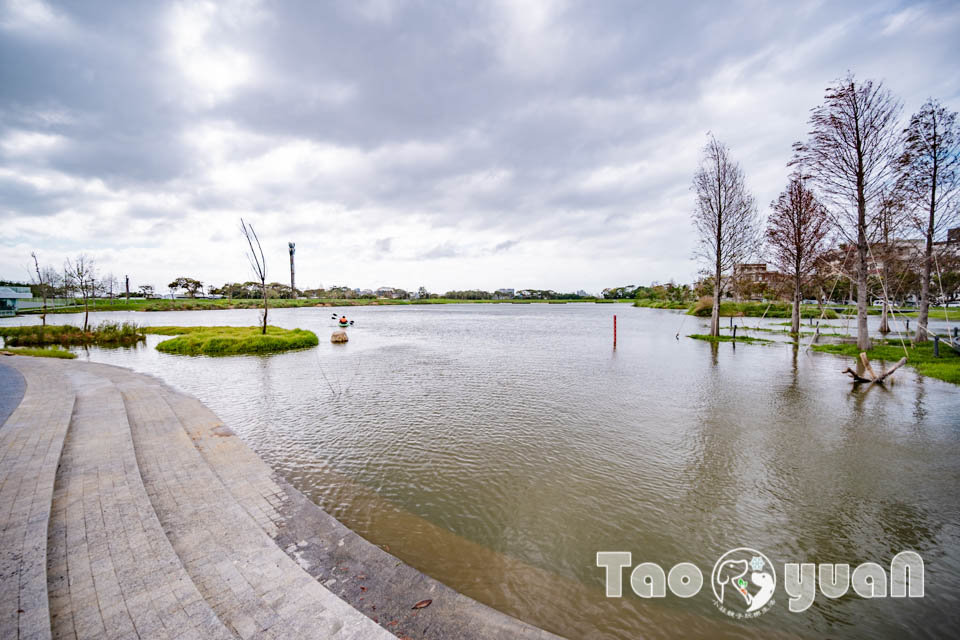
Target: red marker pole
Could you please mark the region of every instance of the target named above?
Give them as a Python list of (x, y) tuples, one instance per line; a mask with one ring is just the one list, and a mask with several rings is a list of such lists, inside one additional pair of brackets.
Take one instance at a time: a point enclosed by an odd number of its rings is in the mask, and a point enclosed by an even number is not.
[(615, 314), (613, 317), (613, 348), (616, 349), (617, 341), (617, 318)]

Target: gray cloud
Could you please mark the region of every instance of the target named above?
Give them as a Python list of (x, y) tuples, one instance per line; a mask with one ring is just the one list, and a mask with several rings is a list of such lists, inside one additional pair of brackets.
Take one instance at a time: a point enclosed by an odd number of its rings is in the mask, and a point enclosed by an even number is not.
[[(245, 264), (233, 230), (240, 215), (254, 220), (281, 264), (287, 240), (298, 241), (298, 282), (335, 281), (370, 287), (388, 277), (407, 289), (422, 283), (436, 289), (502, 286), (599, 289), (616, 283), (691, 278), (697, 266), (690, 262), (689, 183), (707, 129), (732, 146), (760, 203), (770, 202), (785, 182), (791, 142), (804, 136), (809, 108), (820, 102), (825, 84), (849, 70), (883, 80), (914, 111), (929, 94), (960, 108), (960, 76), (955, 61), (960, 11), (955, 3), (664, 4), (649, 6), (634, 2), (373, 3), (261, 3), (251, 0), (204, 5), (142, 2), (46, 4), (28, 15), (11, 2), (0, 8), (0, 122), (0, 216), (8, 227), (1, 254), (88, 250), (147, 281), (162, 282), (190, 267), (202, 281), (237, 279)], [(122, 252), (108, 230), (120, 228), (136, 252)], [(453, 258), (440, 274), (417, 259)], [(168, 254), (182, 257), (184, 267), (167, 274)], [(47, 247), (28, 247), (24, 238), (55, 238)], [(225, 238), (213, 257), (202, 238)], [(0, 258), (0, 270), (19, 265), (20, 257)], [(531, 282), (512, 282), (515, 273), (530, 274)]]

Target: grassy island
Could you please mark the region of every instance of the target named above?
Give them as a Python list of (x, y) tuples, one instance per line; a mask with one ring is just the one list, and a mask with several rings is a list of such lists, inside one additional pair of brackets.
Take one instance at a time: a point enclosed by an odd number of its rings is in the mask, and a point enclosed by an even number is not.
[(41, 347), (50, 345), (69, 346), (132, 346), (146, 339), (142, 330), (135, 324), (103, 322), (94, 327), (90, 327), (85, 331), (80, 327), (69, 325), (58, 325), (8, 326), (0, 327), (0, 334), (8, 347)]
[(175, 336), (158, 344), (157, 349), (162, 352), (186, 355), (198, 355), (219, 356), (275, 353), (318, 346), (318, 338), (313, 332), (300, 329), (284, 329), (273, 326), (268, 326), (266, 335), (262, 334), (260, 327), (200, 326), (185, 327), (168, 326), (144, 327), (145, 332), (153, 334)]

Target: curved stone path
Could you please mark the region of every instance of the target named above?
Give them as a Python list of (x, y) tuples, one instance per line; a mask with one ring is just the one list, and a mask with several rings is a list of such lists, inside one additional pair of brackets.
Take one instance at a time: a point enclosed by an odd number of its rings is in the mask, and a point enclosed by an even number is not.
[[(204, 405), (151, 377), (107, 365), (16, 356), (4, 359), (4, 364), (17, 370), (27, 385), (21, 401), (0, 429), (0, 638), (328, 638), (337, 640), (391, 638), (554, 638), (558, 637), (493, 610), (416, 571), (344, 527), (279, 477)], [(430, 607), (414, 611), (412, 604), (430, 598)]]

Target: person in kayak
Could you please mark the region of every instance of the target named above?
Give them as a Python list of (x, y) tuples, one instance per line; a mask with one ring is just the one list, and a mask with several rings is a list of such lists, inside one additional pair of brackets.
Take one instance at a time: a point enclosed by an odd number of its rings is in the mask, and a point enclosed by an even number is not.
[(339, 321), (340, 324), (347, 324), (347, 319), (345, 315), (343, 317), (342, 315)]

